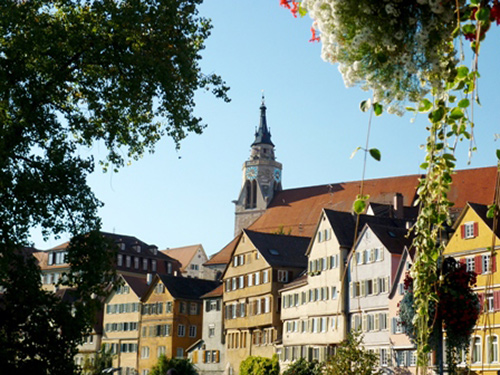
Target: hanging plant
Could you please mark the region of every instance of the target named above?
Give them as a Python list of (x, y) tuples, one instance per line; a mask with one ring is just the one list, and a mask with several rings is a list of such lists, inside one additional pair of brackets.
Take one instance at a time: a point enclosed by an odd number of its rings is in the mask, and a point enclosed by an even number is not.
[[(472, 114), (474, 103), (479, 103), (477, 89), (479, 48), (493, 22), (500, 25), (500, 5), (498, 0), (301, 0), (279, 0), (282, 6), (291, 10), (294, 16), (309, 14), (313, 20), (313, 41), (322, 41), (322, 59), (337, 64), (347, 87), (358, 85), (363, 89), (372, 91), (372, 100), (361, 103), (362, 111), (372, 110), (378, 117), (385, 108), (388, 113), (402, 114), (405, 110), (420, 113), (428, 113), (429, 135), (425, 144), (426, 155), (421, 167), (427, 175), (419, 181), (417, 203), (422, 208), (413, 229), (416, 254), (412, 268), (415, 341), (417, 345), (419, 371), (424, 375), (427, 371), (427, 358), (431, 348), (429, 341), (433, 327), (433, 307), (442, 297), (435, 288), (439, 278), (438, 260), (442, 255), (444, 247), (440, 237), (444, 228), (452, 223), (448, 210), (452, 205), (448, 197), (456, 162), (454, 154), (459, 140), (470, 140), (469, 152), (474, 151)], [(463, 65), (464, 55), (461, 50), (464, 39), (469, 42), (473, 53), (472, 70)], [(365, 205), (361, 194), (357, 201)], [(500, 160), (500, 150), (496, 155)]]
[[(464, 350), (468, 351), (470, 340), (472, 334), (480, 313), (480, 304), (478, 296), (472, 289), (476, 284), (476, 273), (467, 270), (466, 264), (459, 263), (452, 257), (444, 259), (439, 270), (439, 277), (434, 286), (439, 299), (428, 304), (430, 316), (429, 325), (431, 332), (428, 342), (432, 349), (436, 351), (440, 338), (440, 329), (446, 333), (448, 368), (455, 368), (457, 361), (457, 354)], [(414, 281), (408, 272), (404, 281), (405, 294), (399, 305), (399, 316), (406, 333), (415, 344), (418, 339), (418, 328), (415, 324)]]

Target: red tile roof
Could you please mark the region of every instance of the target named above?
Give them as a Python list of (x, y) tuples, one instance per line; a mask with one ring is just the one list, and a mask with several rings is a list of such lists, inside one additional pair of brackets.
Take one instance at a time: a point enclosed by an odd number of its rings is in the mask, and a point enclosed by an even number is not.
[[(264, 232), (275, 232), (282, 227), (285, 232), (291, 231), (291, 235), (306, 236), (312, 236), (322, 209), (326, 208), (334, 210), (350, 212), (353, 202), (360, 191), (361, 181), (353, 181), (326, 185), (284, 190), (278, 193), (274, 198), (265, 213), (252, 224), (248, 229)], [(455, 203), (454, 210), (460, 210), (465, 206), (467, 201), (489, 204), (493, 201), (495, 180), (497, 171), (496, 166), (457, 171), (453, 176), (453, 183), (448, 198)], [(393, 203), (394, 193), (398, 192), (403, 195), (405, 206), (412, 206), (416, 196), (416, 189), (421, 175), (409, 175), (368, 180), (364, 182), (364, 194), (370, 194), (369, 201), (386, 204)]]
[(234, 238), (221, 250), (217, 253), (212, 256), (208, 261), (203, 264), (206, 265), (218, 265), (225, 264), (229, 263), (230, 260), (233, 252), (236, 246), (241, 235), (241, 234)]
[(201, 244), (197, 244), (195, 245), (187, 246), (169, 249), (161, 250), (161, 254), (162, 253), (166, 255), (179, 261), (181, 265), (180, 272), (184, 272), (191, 261), (196, 254), (199, 248), (203, 249)]
[(207, 298), (222, 297), (223, 295), (223, 283), (216, 288), (209, 292), (201, 296), (202, 299)]

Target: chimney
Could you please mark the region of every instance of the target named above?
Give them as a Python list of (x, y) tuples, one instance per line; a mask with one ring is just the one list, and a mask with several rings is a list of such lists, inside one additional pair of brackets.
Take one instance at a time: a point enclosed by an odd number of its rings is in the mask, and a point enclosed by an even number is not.
[(403, 195), (400, 193), (396, 193), (394, 196), (393, 205), (394, 217), (398, 219), (402, 219), (404, 218)]
[(147, 273), (146, 277), (147, 285), (150, 285), (152, 282), (152, 275), (153, 277), (152, 273)]

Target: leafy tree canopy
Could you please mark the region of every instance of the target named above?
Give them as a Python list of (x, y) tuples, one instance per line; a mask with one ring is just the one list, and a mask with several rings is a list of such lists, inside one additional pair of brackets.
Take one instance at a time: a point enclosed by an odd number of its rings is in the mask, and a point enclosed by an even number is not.
[(163, 355), (158, 359), (158, 363), (153, 367), (151, 371), (151, 375), (165, 375), (169, 369), (176, 369), (177, 374), (188, 375), (197, 375), (196, 371), (193, 364), (187, 359), (173, 358), (169, 358)]
[[(0, 157), (0, 288), (0, 360), (6, 373), (70, 374), (75, 371), (72, 359), (82, 334), (87, 334), (99, 300), (112, 277), (110, 245), (99, 235), (100, 221), (96, 213), (100, 204), (85, 180), (95, 167), (94, 158), (82, 156), (81, 149), (104, 144), (108, 152), (101, 162), (104, 168), (117, 168), (151, 150), (162, 135), (170, 136), (177, 145), (190, 132), (201, 133), (205, 125), (193, 113), (195, 90), (208, 89), (217, 97), (227, 100), (227, 88), (219, 76), (202, 74), (198, 62), (211, 28), (209, 21), (198, 16), (197, 7), (202, 0), (6, 0), (0, 2)], [(72, 288), (71, 298), (62, 299), (41, 290), (40, 270), (25, 246), (29, 245), (29, 232), (36, 226), (45, 236), (69, 233), (73, 238), (68, 248), (68, 261), (72, 268), (60, 284)]]
[(363, 348), (362, 339), (363, 339), (359, 331), (355, 331), (350, 333), (349, 332), (347, 339), (342, 342), (337, 348), (336, 352), (326, 363), (324, 373), (326, 375), (379, 375), (383, 374), (378, 365), (378, 356), (374, 353), (370, 352)]
[(240, 375), (279, 375), (280, 370), (279, 365), (278, 357), (274, 354), (273, 357), (269, 358), (257, 356), (251, 356), (245, 359), (240, 365)]

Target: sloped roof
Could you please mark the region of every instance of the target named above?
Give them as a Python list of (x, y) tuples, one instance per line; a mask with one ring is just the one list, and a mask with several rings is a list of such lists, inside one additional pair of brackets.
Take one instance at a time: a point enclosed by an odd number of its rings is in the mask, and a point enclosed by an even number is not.
[(409, 251), (408, 252), (408, 248), (405, 248), (402, 253), (402, 255), (399, 262), (397, 270), (394, 276), (393, 281), (389, 295), (389, 298), (393, 298), (398, 288), (398, 285), (402, 277), (402, 273), (405, 271), (405, 267), (406, 263), (408, 257), (410, 257), (410, 261), (414, 259), (415, 252), (414, 248)]
[(308, 277), (307, 270), (305, 270), (299, 274), (295, 279), (288, 283), (283, 286), (284, 287), (279, 290), (280, 293), (284, 291), (297, 288), (308, 284)]
[(181, 265), (180, 272), (184, 272), (191, 261), (196, 254), (199, 248), (203, 249), (202, 244), (193, 245), (181, 247), (162, 250), (160, 252), (164, 254), (179, 261)]
[[(331, 225), (340, 246), (351, 248), (353, 245), (357, 216), (348, 212), (337, 211), (325, 209), (324, 212)], [(388, 217), (380, 217), (362, 214), (359, 216), (358, 233), (363, 229), (364, 225), (368, 223), (391, 226), (392, 227), (405, 228), (407, 221)]]
[(272, 267), (297, 267), (301, 268), (307, 266), (307, 261), (306, 252), (311, 238), (288, 235), (273, 234), (257, 232), (251, 230), (243, 229), (244, 232), (259, 252)]
[(205, 265), (213, 265), (228, 264), (230, 261), (233, 252), (241, 236), (241, 233), (235, 237), (221, 250), (217, 253), (212, 256), (208, 261), (203, 264)]
[(404, 228), (401, 228), (371, 223), (367, 223), (366, 226), (370, 228), (379, 239), (387, 250), (391, 253), (396, 254), (402, 254), (405, 247), (409, 248), (412, 242), (411, 236), (407, 236), (408, 230)]
[[(285, 231), (291, 230), (291, 234), (302, 236), (312, 236), (318, 219), (323, 208), (340, 211), (351, 212), (353, 202), (360, 191), (361, 181), (353, 181), (317, 186), (283, 190), (277, 193), (264, 214), (248, 227), (252, 230), (264, 232), (273, 232), (283, 227)], [(494, 193), (494, 183), (497, 171), (497, 167), (486, 167), (457, 171), (453, 176), (453, 182), (448, 196), (451, 201), (455, 203), (454, 209), (459, 211), (464, 208), (468, 200), (473, 200), (479, 203), (488, 204), (493, 201)], [(370, 194), (369, 202), (375, 202), (385, 204), (392, 204), (394, 194), (398, 192), (403, 194), (403, 206), (412, 206), (416, 198), (416, 191), (419, 180), (423, 175), (409, 175), (368, 180), (364, 181), (364, 194)]]
[(157, 275), (174, 298), (187, 299), (200, 299), (202, 295), (214, 290), (221, 283), (218, 281), (200, 279), (162, 275)]
[(201, 296), (200, 298), (211, 298), (222, 297), (223, 295), (223, 284), (221, 284), (211, 291)]
[(144, 294), (148, 289), (150, 287), (148, 286), (146, 278), (137, 277), (126, 275), (121, 275), (121, 276), (130, 287), (135, 294), (141, 299)]
[[(373, 202), (371, 202), (369, 206), (372, 208), (374, 216), (389, 217), (395, 217), (395, 212), (393, 204), (388, 204)], [(416, 219), (418, 215), (419, 207), (417, 206), (403, 206), (403, 217), (406, 219)]]
[[(157, 250), (156, 245), (149, 245), (135, 237), (126, 235), (104, 232), (100, 231), (101, 235), (116, 244), (124, 244), (124, 249), (118, 250), (120, 254), (143, 258), (154, 259), (157, 261), (157, 273), (167, 273), (167, 268), (166, 263), (172, 263), (172, 271), (178, 271), (180, 267), (180, 262), (165, 254)], [(48, 265), (48, 253), (54, 251), (62, 251), (67, 249), (70, 243), (69, 240), (57, 246), (47, 250), (35, 252), (34, 254), (38, 261), (41, 268), (45, 270), (63, 268), (67, 268), (68, 264)], [(131, 271), (124, 263), (122, 266), (114, 265), (118, 272), (123, 271)], [(146, 273), (141, 266), (139, 269), (134, 270), (135, 273)], [(140, 247), (140, 253), (134, 248), (138, 246)]]
[[(474, 203), (469, 202), (468, 204), (470, 208), (476, 212), (478, 216), (482, 219), (487, 226), (493, 231), (493, 219), (487, 217), (488, 207), (485, 205)], [(496, 230), (493, 232), (498, 236), (500, 236), (500, 222), (496, 222)]]

